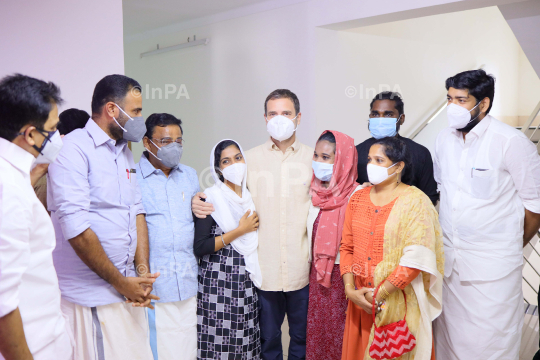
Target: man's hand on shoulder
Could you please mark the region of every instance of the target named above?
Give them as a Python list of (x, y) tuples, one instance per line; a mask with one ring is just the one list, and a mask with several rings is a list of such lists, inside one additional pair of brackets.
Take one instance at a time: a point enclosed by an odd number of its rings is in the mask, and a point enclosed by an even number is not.
[(207, 203), (200, 199), (207, 199), (206, 195), (202, 192), (198, 192), (192, 199), (191, 206), (192, 204), (192, 211), (194, 215), (198, 218), (203, 219), (207, 217), (205, 216), (211, 215), (215, 210), (212, 204)]

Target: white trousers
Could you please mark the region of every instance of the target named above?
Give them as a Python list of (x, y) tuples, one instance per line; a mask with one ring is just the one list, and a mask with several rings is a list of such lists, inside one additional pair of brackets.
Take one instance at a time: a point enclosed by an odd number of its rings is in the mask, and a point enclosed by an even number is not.
[(479, 281), (460, 281), (458, 272), (454, 264), (451, 275), (444, 278), (443, 287), (443, 308), (441, 316), (434, 323), (436, 354), (437, 360), (518, 360), (524, 316), (522, 285), (522, 267), (518, 268), (502, 279), (487, 282)]
[(62, 312), (69, 318), (69, 323), (75, 339), (74, 360), (152, 360), (153, 358), (149, 343), (148, 323), (145, 309), (122, 302), (90, 308), (72, 303), (62, 298), (61, 303)]
[(183, 301), (163, 303), (154, 303), (155, 310), (148, 309), (148, 318), (150, 330), (150, 343), (155, 360), (195, 360), (197, 357), (197, 307), (196, 296)]

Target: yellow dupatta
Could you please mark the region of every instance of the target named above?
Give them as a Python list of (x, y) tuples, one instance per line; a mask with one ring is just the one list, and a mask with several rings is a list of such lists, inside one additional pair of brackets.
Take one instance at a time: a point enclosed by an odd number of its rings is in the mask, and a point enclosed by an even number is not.
[[(442, 232), (438, 219), (438, 215), (430, 199), (422, 191), (412, 186), (402, 192), (393, 207), (385, 226), (383, 253), (383, 259), (376, 267), (374, 273), (375, 287), (384, 280), (400, 265), (422, 270), (418, 277), (405, 288), (407, 299), (407, 323), (410, 330), (417, 339), (417, 346), (410, 352), (395, 359), (404, 360), (427, 360), (431, 359), (432, 343), (432, 333), (431, 322), (442, 312), (442, 283), (444, 271), (444, 258)], [(377, 326), (381, 326), (402, 320), (405, 315), (405, 307), (402, 291), (395, 291), (386, 301), (386, 308), (376, 316)], [(372, 327), (369, 342), (363, 359), (370, 360), (369, 351), (374, 335), (374, 327)]]

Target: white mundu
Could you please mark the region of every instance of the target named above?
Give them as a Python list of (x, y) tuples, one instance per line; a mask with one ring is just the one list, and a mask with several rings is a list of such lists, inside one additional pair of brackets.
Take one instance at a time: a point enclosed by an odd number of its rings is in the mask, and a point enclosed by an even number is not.
[[(0, 317), (6, 316), (18, 308), (22, 319), (25, 338), (34, 360), (64, 360), (71, 359), (73, 346), (71, 335), (68, 330), (66, 321), (60, 310), (60, 291), (56, 272), (53, 263), (52, 252), (56, 243), (54, 230), (50, 217), (42, 204), (35, 195), (30, 180), (30, 169), (35, 160), (34, 156), (20, 147), (0, 137)], [(0, 360), (4, 359), (0, 353)]]
[(491, 360), (518, 360), (523, 319), (522, 271), (523, 241), (525, 209), (540, 214), (540, 158), (535, 147), (523, 133), (487, 115), (463, 140), (462, 132), (449, 128), (443, 130), (437, 137), (434, 156), (435, 176), (441, 196), (440, 211), (440, 222), (443, 230), (445, 257), (445, 275), (443, 287), (443, 313), (435, 322), (436, 355), (438, 360), (453, 360), (474, 359)]

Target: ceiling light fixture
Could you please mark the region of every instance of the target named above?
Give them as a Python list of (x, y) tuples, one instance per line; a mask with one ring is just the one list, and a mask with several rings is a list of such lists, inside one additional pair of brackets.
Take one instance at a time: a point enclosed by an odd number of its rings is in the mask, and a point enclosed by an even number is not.
[(200, 39), (202, 40), (196, 40), (196, 36), (194, 36), (192, 41), (191, 42), (189, 37), (187, 43), (185, 43), (176, 45), (163, 48), (159, 49), (159, 44), (157, 45), (157, 49), (149, 52), (141, 53), (141, 58), (144, 57), (155, 55), (171, 51), (178, 50), (191, 47), (202, 45), (206, 45), (210, 42), (210, 38)]

